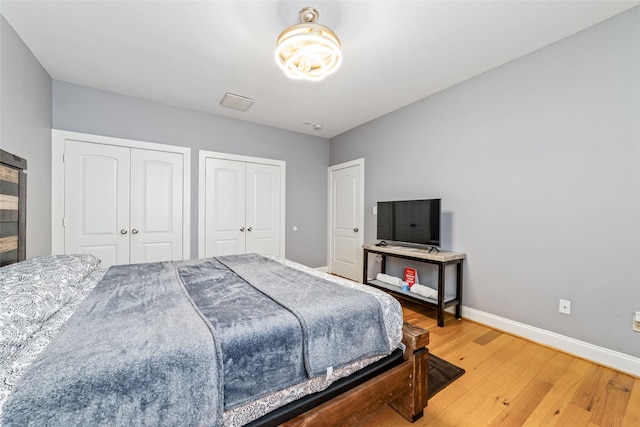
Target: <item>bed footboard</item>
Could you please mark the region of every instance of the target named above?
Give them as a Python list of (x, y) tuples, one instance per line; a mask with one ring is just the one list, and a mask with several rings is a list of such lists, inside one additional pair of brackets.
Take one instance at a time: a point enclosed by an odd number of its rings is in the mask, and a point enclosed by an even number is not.
[(404, 321), (403, 330), (403, 342), (407, 346), (404, 356), (405, 360), (411, 361), (412, 367), (411, 379), (410, 380), (411, 392), (404, 394), (399, 398), (389, 403), (393, 408), (409, 421), (413, 422), (423, 416), (423, 409), (427, 406), (428, 396), (428, 361), (429, 353), (426, 346), (429, 342), (429, 332), (422, 328)]
[(285, 426), (317, 426), (324, 425), (341, 426), (353, 425), (365, 418), (369, 413), (385, 404), (389, 404), (406, 419), (412, 422), (420, 418), (427, 403), (427, 390), (428, 352), (426, 346), (429, 341), (429, 332), (422, 328), (405, 322), (403, 328), (403, 341), (406, 346), (403, 363), (378, 376), (283, 424)]

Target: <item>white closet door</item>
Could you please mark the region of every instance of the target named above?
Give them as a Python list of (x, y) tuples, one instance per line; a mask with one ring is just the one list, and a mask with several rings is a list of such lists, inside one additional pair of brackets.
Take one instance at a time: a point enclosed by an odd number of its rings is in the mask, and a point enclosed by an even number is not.
[(247, 181), (246, 186), (246, 223), (247, 227), (246, 240), (246, 252), (276, 255), (280, 255), (280, 208), (281, 204), (280, 185), (280, 166), (247, 163), (246, 168)]
[(129, 262), (129, 190), (130, 150), (126, 148), (68, 140), (65, 145), (65, 202), (64, 207), (65, 253), (86, 253), (95, 255), (101, 259), (104, 267), (116, 264), (125, 264)]
[(205, 168), (205, 257), (245, 253), (245, 236), (247, 232), (245, 222), (245, 162), (212, 158), (207, 158)]
[(131, 149), (131, 183), (130, 258), (130, 263), (154, 262), (183, 259), (182, 237), (183, 221), (182, 203), (183, 175), (183, 154), (137, 149)]

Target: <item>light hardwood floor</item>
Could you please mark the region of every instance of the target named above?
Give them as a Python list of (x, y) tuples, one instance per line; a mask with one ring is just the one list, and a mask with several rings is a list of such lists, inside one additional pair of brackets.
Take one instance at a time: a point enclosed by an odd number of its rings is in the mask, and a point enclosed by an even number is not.
[(490, 328), (467, 320), (457, 320), (451, 315), (447, 316), (444, 328), (437, 328), (434, 311), (403, 301), (405, 319), (430, 330), (430, 352), (465, 369), (465, 374), (431, 399), (421, 419), (412, 424), (408, 422), (387, 405), (363, 420), (362, 425), (371, 426), (455, 427), (468, 426), (582, 426), (588, 427), (621, 426), (640, 427), (640, 379), (616, 371), (573, 356)]

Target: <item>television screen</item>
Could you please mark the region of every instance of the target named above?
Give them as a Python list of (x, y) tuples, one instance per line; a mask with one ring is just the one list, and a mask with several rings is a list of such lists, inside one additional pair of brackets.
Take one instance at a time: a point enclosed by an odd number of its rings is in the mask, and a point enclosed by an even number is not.
[(377, 239), (379, 240), (411, 243), (425, 245), (440, 246), (440, 227), (441, 199), (429, 199), (425, 200), (390, 201), (377, 203)]

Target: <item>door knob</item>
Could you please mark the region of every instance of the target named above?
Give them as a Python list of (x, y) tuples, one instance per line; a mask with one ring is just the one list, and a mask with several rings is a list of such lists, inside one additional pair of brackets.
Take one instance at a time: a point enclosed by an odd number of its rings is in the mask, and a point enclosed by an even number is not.
[(248, 231), (251, 232), (252, 231), (252, 227), (248, 227)]
[(132, 228), (132, 234), (138, 234), (139, 230), (134, 228), (133, 230)]
[(244, 232), (245, 230), (244, 226), (243, 228), (242, 226), (240, 229), (241, 232)]
[(128, 230), (124, 229), (122, 229), (121, 228), (120, 233), (124, 235), (127, 234)]
[(357, 227), (352, 230), (357, 233), (359, 230)]

